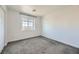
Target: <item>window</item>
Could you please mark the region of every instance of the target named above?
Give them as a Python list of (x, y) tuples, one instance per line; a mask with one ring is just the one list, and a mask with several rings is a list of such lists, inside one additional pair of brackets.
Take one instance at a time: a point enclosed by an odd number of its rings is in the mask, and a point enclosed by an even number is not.
[(34, 19), (35, 21), (35, 17), (26, 15), (21, 14), (22, 24), (22, 30), (34, 30), (35, 29), (35, 25), (33, 24), (35, 24)]

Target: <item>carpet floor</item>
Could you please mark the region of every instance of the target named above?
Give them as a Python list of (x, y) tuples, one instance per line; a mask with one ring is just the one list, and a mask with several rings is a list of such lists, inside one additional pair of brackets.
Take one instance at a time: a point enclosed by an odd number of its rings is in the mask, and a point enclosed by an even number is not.
[(2, 52), (2, 54), (75, 54), (79, 53), (79, 49), (66, 45), (62, 43), (58, 42), (54, 40), (49, 39), (42, 36), (38, 36), (38, 37), (31, 38), (18, 41), (9, 43), (4, 49)]

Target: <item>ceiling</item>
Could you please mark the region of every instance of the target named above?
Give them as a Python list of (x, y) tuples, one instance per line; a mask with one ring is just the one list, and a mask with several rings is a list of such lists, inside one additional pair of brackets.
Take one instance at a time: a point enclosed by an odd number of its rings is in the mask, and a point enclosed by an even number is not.
[[(70, 7), (69, 6), (59, 5), (9, 5), (8, 8), (11, 9), (21, 12), (27, 13), (37, 16), (38, 15), (39, 16), (43, 16), (52, 12), (53, 11), (55, 11), (66, 8), (66, 7)], [(33, 12), (34, 8), (36, 10), (37, 11)]]

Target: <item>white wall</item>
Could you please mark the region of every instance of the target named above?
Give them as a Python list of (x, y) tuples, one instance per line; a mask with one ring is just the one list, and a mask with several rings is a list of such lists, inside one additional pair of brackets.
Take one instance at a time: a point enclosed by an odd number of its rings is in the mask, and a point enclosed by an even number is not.
[(40, 18), (35, 20), (35, 31), (29, 31), (25, 30), (27, 31), (22, 31), (22, 27), (21, 20), (19, 13), (16, 11), (8, 10), (8, 22), (7, 20), (8, 26), (7, 24), (8, 28), (8, 41), (7, 39), (8, 42), (13, 41), (14, 41), (27, 38), (31, 37), (38, 36), (41, 34), (41, 19)]
[[(21, 25), (21, 20), (19, 15), (18, 12), (10, 10), (8, 10), (8, 17), (7, 24), (8, 28), (7, 26), (8, 30), (8, 33), (7, 31), (8, 35), (8, 41), (7, 39), (8, 42), (17, 40), (31, 37), (37, 36), (41, 34), (41, 29), (43, 28), (42, 35), (49, 38), (62, 42), (73, 46), (76, 47), (78, 47), (79, 49), (79, 7), (77, 6), (64, 6), (66, 7), (59, 8), (52, 10), (52, 12), (48, 14), (43, 17), (43, 23), (40, 21), (42, 20), (36, 20), (36, 30), (34, 31), (22, 31), (21, 28), (22, 28)], [(43, 24), (43, 26), (42, 28), (41, 23)]]
[(42, 35), (49, 38), (62, 42), (73, 46), (76, 47), (78, 47), (79, 49), (79, 7), (77, 6), (65, 6), (67, 7), (60, 8), (56, 10), (53, 11), (53, 9), (51, 13), (45, 16), (44, 15), (43, 22), (43, 31)]

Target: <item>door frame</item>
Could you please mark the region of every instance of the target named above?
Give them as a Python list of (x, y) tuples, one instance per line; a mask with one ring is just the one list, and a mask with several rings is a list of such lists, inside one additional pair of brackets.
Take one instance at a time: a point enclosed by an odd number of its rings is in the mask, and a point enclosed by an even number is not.
[(4, 39), (3, 37), (4, 41), (3, 47), (0, 52), (1, 53), (5, 45), (5, 41), (6, 37), (5, 39), (6, 35), (6, 25), (5, 27), (6, 23), (5, 25), (6, 16), (6, 12), (3, 6), (1, 4), (0, 7), (2, 10), (4, 14), (3, 17), (4, 17), (3, 24), (4, 22), (3, 27), (4, 25), (3, 29), (4, 33), (3, 31), (4, 35), (3, 33), (4, 37), (3, 35)]

